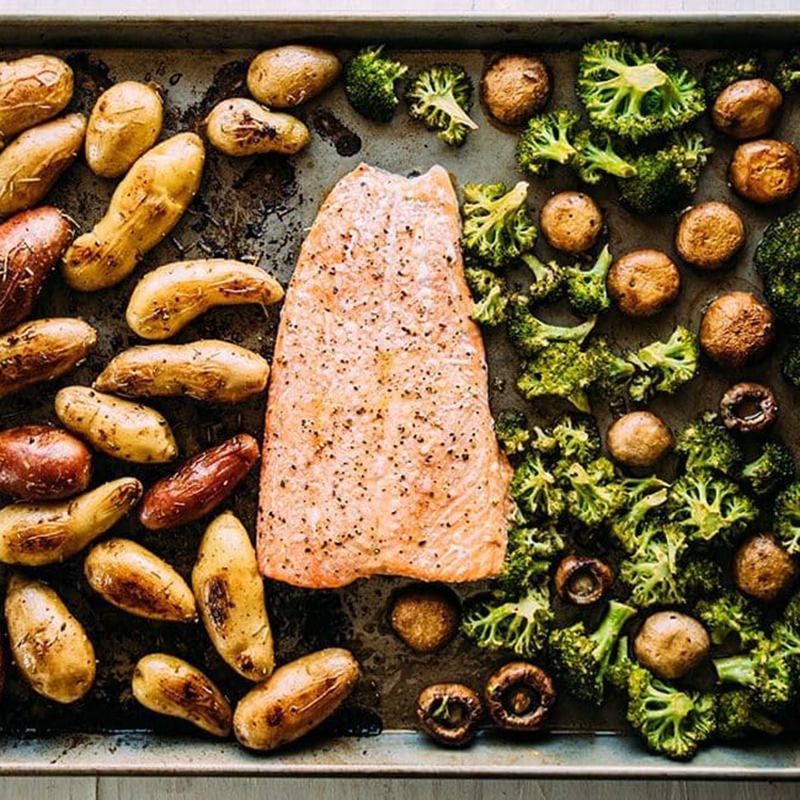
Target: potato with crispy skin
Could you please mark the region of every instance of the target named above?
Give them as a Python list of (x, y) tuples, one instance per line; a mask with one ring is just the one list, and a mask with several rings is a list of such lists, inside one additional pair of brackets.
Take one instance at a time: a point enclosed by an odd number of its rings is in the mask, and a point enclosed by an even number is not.
[(271, 108), (286, 108), (296, 106), (318, 95), (336, 81), (341, 71), (341, 63), (335, 54), (322, 48), (302, 45), (286, 45), (260, 52), (251, 62), (247, 76), (247, 87), (252, 96), (259, 102)]

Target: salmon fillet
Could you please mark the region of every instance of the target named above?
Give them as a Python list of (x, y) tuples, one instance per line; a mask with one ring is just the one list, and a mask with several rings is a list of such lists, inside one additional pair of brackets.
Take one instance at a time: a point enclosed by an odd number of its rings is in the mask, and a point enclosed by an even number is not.
[(360, 577), (381, 574), (454, 582), (473, 580), (498, 574), (504, 560), (510, 505), (511, 468), (496, 442), (488, 402), (487, 369), (480, 331), (469, 318), (472, 302), (463, 272), (458, 203), (447, 171), (437, 166), (421, 177), (408, 179), (363, 164), (340, 180), (324, 203), (302, 247), (282, 311), (268, 393), (258, 521), (258, 560), (262, 575), (298, 586), (324, 589), (345, 585)]

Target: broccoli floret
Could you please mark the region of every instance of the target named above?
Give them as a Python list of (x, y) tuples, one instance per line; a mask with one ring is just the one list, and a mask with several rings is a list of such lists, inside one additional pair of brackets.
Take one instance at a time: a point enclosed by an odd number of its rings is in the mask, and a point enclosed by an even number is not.
[(712, 103), (719, 94), (729, 85), (740, 80), (755, 78), (762, 74), (764, 69), (764, 60), (757, 52), (745, 52), (743, 53), (735, 53), (725, 57), (712, 60), (706, 65), (703, 76), (703, 85), (708, 102)]
[(590, 415), (566, 413), (559, 416), (551, 426), (550, 432), (563, 459), (587, 463), (595, 459), (600, 455), (602, 447), (600, 434), (595, 418)]
[(795, 679), (800, 678), (800, 630), (787, 623), (785, 620), (779, 619), (772, 624), (770, 635), (776, 653), (785, 659)]
[(530, 219), (526, 204), (529, 183), (520, 180), (512, 190), (506, 191), (505, 183), (489, 184), (467, 183), (464, 188), (463, 222), (462, 235), (464, 245), (467, 250), (496, 269), (505, 266), (534, 245), (538, 232)]
[(516, 156), (519, 167), (524, 171), (536, 176), (546, 174), (552, 162), (565, 165), (575, 156), (576, 151), (569, 139), (579, 121), (579, 116), (568, 109), (559, 109), (531, 117), (517, 144)]
[(365, 118), (379, 122), (387, 122), (391, 120), (399, 101), (395, 91), (395, 83), (407, 73), (408, 68), (399, 62), (381, 55), (385, 46), (381, 45), (376, 47), (368, 47), (361, 50), (346, 62), (344, 68), (344, 87), (347, 98), (353, 108)]
[(609, 528), (610, 535), (627, 553), (632, 554), (641, 546), (645, 532), (653, 511), (661, 507), (667, 501), (669, 484), (655, 476), (649, 476), (641, 479), (625, 479), (622, 483), (627, 502), (626, 508), (612, 519)]
[(714, 645), (722, 645), (730, 636), (745, 649), (756, 644), (763, 633), (764, 624), (761, 613), (757, 606), (737, 591), (726, 591), (714, 598), (699, 601), (695, 607), (696, 614), (704, 624)]
[(599, 133), (585, 129), (578, 132), (574, 138), (575, 153), (571, 160), (570, 164), (584, 182), (590, 184), (597, 184), (605, 174), (628, 179), (637, 173), (633, 161), (620, 156), (615, 150), (611, 137), (604, 133)]
[(503, 592), (497, 592), (467, 604), (461, 627), (462, 631), (481, 648), (492, 650), (509, 650), (523, 657), (533, 657), (545, 647), (549, 630), (553, 620), (553, 612), (550, 606), (550, 595), (547, 581), (531, 588), (518, 599)]
[(694, 422), (685, 427), (677, 437), (676, 450), (684, 458), (684, 470), (689, 473), (699, 470), (712, 470), (728, 477), (737, 477), (743, 457), (741, 449), (729, 431), (724, 426), (715, 413), (708, 412), (702, 415)]
[(714, 735), (716, 727), (716, 698), (711, 694), (680, 690), (674, 686), (656, 678), (646, 668), (636, 665), (630, 669), (627, 686), (629, 699), (627, 713), (627, 718), (643, 738), (649, 749), (675, 759), (690, 759), (702, 743)]
[(753, 500), (743, 493), (735, 483), (724, 477), (709, 471), (698, 470), (680, 477), (672, 486), (668, 503), (670, 519), (678, 524), (690, 541), (708, 543), (715, 541), (729, 543), (747, 528), (758, 516), (758, 510)]
[(450, 145), (459, 146), (464, 142), (468, 132), (477, 128), (477, 124), (467, 115), (471, 107), (472, 83), (463, 67), (449, 63), (437, 63), (422, 70), (409, 82), (405, 97), (411, 117), (422, 121), (428, 129), (438, 131), (438, 137)]
[(617, 477), (613, 465), (608, 459), (600, 457), (584, 465), (576, 462), (571, 463), (563, 475), (565, 484), (569, 487), (566, 494), (567, 510), (570, 516), (589, 527), (595, 527), (609, 519), (624, 505), (625, 495), (623, 486)]
[(800, 388), (800, 338), (793, 338), (790, 342), (789, 346), (781, 360), (781, 373), (786, 380), (796, 388)]
[(494, 430), (500, 446), (506, 454), (510, 456), (517, 455), (525, 451), (530, 444), (531, 436), (525, 415), (517, 410), (507, 410), (499, 412), (494, 421)]
[(791, 482), (796, 476), (794, 459), (790, 449), (783, 441), (771, 441), (764, 444), (759, 455), (741, 469), (740, 477), (755, 495), (764, 496), (774, 492)]
[(794, 554), (800, 553), (800, 481), (795, 481), (788, 486), (777, 495), (774, 505), (774, 523), (773, 532), (776, 537), (789, 553)]
[(721, 566), (715, 561), (709, 558), (693, 555), (691, 559), (681, 564), (679, 578), (680, 590), (684, 597), (685, 602), (691, 604), (701, 598), (709, 598), (717, 594), (724, 582), (724, 574)]
[(570, 402), (580, 411), (590, 413), (591, 409), (586, 390), (599, 376), (597, 360), (592, 353), (581, 350), (580, 345), (575, 342), (555, 342), (534, 355), (525, 362), (522, 373), (517, 382), (517, 387), (524, 397), (530, 400), (545, 396), (554, 396), (564, 398)]
[(512, 345), (523, 355), (530, 356), (546, 348), (554, 342), (574, 342), (581, 345), (595, 325), (596, 319), (592, 318), (579, 325), (563, 326), (542, 321), (525, 308), (516, 305), (512, 307), (508, 328), (508, 334)]
[(519, 595), (546, 579), (553, 560), (565, 547), (565, 541), (552, 522), (548, 527), (533, 527), (515, 528), (509, 531), (507, 552), (503, 571), (497, 579), (497, 585), (504, 591), (512, 595)]
[(505, 321), (509, 300), (506, 282), (503, 278), (489, 270), (468, 266), (465, 270), (465, 276), (475, 302), (470, 317), (477, 323), (487, 326), (495, 326)]
[(666, 342), (656, 341), (630, 354), (628, 358), (638, 372), (630, 381), (629, 394), (634, 401), (644, 402), (657, 392), (672, 394), (681, 386), (692, 379), (697, 372), (699, 361), (699, 346), (697, 338), (691, 331), (683, 326), (678, 326)]
[(781, 616), (783, 620), (797, 630), (800, 630), (800, 591), (794, 593), (787, 603)]
[(773, 81), (782, 93), (790, 93), (800, 88), (800, 48), (794, 48), (785, 53), (776, 66)]
[(796, 322), (800, 313), (800, 210), (796, 210), (772, 221), (765, 229), (761, 239), (754, 252), (753, 263), (763, 279), (766, 298), (777, 315), (792, 323)]
[(742, 738), (749, 732), (757, 732), (772, 736), (778, 736), (783, 730), (783, 726), (765, 714), (758, 704), (756, 696), (751, 690), (743, 689), (738, 689), (722, 693), (718, 698), (717, 711), (717, 737), (723, 741), (731, 741)]
[(631, 659), (629, 651), (629, 641), (627, 636), (621, 636), (618, 640), (616, 650), (607, 667), (605, 676), (607, 681), (616, 689), (622, 691), (626, 691), (631, 671), (636, 663)]
[(685, 536), (675, 524), (658, 524), (651, 522), (647, 526), (643, 534), (638, 548), (620, 564), (619, 579), (629, 588), (631, 603), (644, 608), (657, 604), (669, 604), (682, 603), (684, 599), (679, 576), (678, 562), (686, 548)]
[(697, 188), (700, 173), (714, 149), (706, 145), (700, 133), (690, 132), (673, 135), (666, 146), (656, 151), (641, 154), (633, 161), (636, 173), (633, 177), (617, 179), (617, 186), (622, 204), (635, 214), (646, 215), (679, 210), (688, 203)]
[(545, 518), (556, 519), (563, 513), (565, 506), (564, 492), (557, 485), (556, 477), (549, 469), (541, 453), (534, 451), (526, 454), (524, 458), (515, 468), (511, 484), (511, 495), (525, 515), (533, 519)]
[(530, 269), (533, 276), (533, 282), (528, 286), (526, 293), (532, 305), (549, 303), (557, 301), (563, 293), (565, 287), (566, 277), (564, 269), (554, 260), (544, 263), (532, 253), (525, 253), (520, 257), (524, 264)]
[(667, 46), (636, 41), (595, 40), (583, 45), (579, 59), (576, 93), (586, 109), (590, 122), (601, 130), (634, 141), (656, 134), (666, 133), (683, 127), (705, 111), (704, 94), (696, 79), (680, 65), (675, 54)]
[(608, 244), (606, 244), (591, 267), (586, 270), (581, 264), (566, 268), (566, 290), (568, 301), (573, 312), (582, 319), (605, 312), (610, 306), (610, 300), (606, 286), (606, 278), (613, 260)]
[(597, 629), (591, 635), (587, 634), (582, 621), (570, 627), (551, 631), (548, 641), (548, 653), (556, 676), (561, 679), (568, 692), (579, 699), (600, 706), (605, 698), (605, 677), (615, 645), (626, 622), (636, 614), (636, 609), (612, 599), (606, 614)]
[(612, 396), (616, 396), (625, 392), (636, 373), (636, 368), (628, 359), (613, 352), (604, 338), (598, 337), (593, 340), (586, 349), (595, 361), (596, 371), (596, 388)]

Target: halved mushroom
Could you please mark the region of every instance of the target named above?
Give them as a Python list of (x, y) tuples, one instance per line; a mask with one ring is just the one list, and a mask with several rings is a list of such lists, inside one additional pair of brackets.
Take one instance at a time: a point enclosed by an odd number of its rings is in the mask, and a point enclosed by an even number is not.
[(753, 382), (742, 382), (734, 385), (725, 392), (720, 403), (720, 411), (722, 420), (727, 428), (743, 433), (761, 432), (776, 422), (778, 410), (777, 402), (774, 394), (767, 386)]
[(597, 558), (571, 554), (563, 558), (559, 564), (555, 576), (555, 587), (560, 598), (576, 605), (587, 605), (599, 601), (614, 582), (614, 572), (610, 566)]
[(472, 741), (483, 712), (481, 701), (476, 692), (463, 684), (451, 683), (428, 685), (417, 697), (416, 709), (417, 717), (424, 731), (438, 743), (448, 746), (464, 746)]
[(549, 675), (540, 667), (529, 662), (511, 662), (501, 667), (490, 676), (484, 690), (484, 695), (489, 713), (496, 724), (506, 730), (525, 732), (537, 731), (542, 727), (556, 699), (556, 691)]

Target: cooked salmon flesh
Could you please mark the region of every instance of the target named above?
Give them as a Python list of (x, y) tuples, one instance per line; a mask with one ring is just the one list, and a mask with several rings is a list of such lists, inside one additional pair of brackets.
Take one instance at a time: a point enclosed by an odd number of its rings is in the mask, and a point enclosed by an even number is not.
[(488, 401), (487, 370), (481, 334), (469, 317), (472, 303), (462, 267), (458, 203), (447, 172), (438, 165), (422, 176), (408, 179), (363, 164), (340, 180), (324, 203), (302, 247), (282, 310), (268, 395), (258, 522), (258, 559), (263, 575), (302, 587), (331, 588), (377, 573), (456, 583), (498, 574), (503, 563), (511, 504), (509, 493), (511, 470), (495, 440)]

